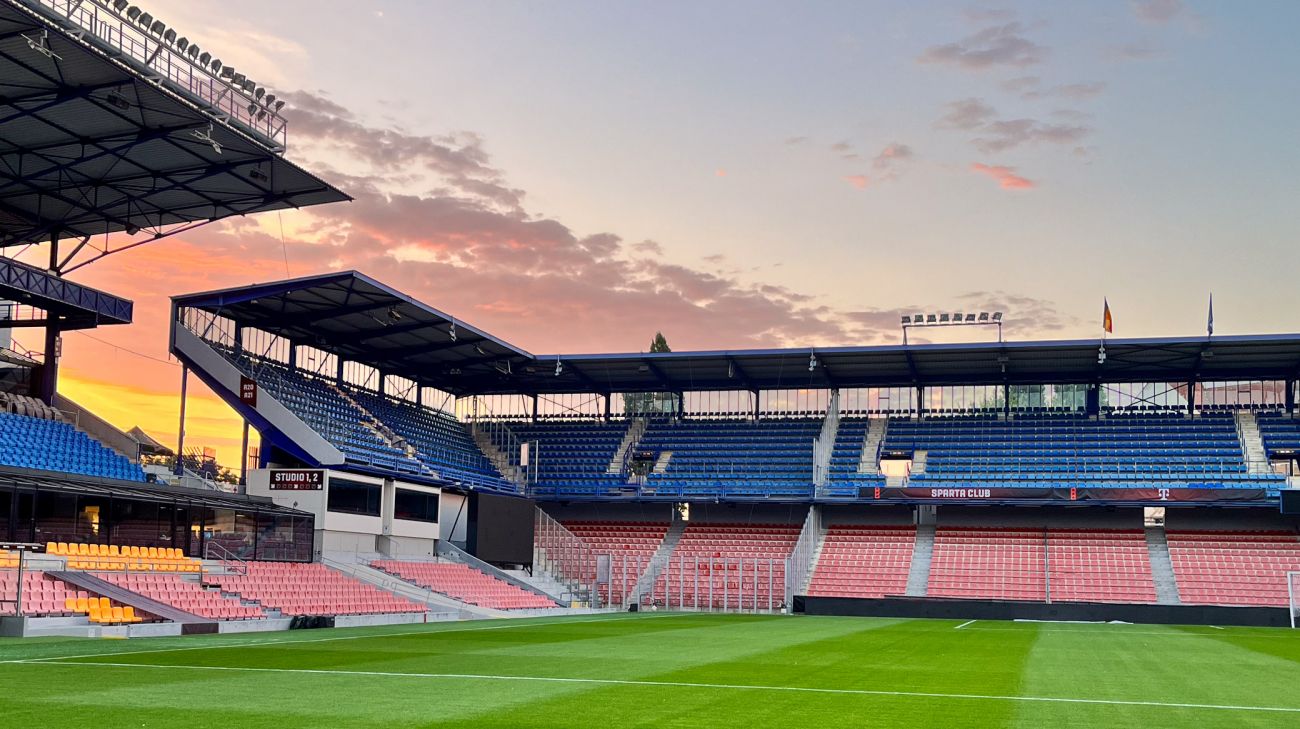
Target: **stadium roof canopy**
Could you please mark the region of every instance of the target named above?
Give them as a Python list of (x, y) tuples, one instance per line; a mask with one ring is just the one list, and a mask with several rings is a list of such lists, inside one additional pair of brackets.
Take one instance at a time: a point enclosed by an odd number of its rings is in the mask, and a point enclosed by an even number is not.
[(1099, 361), (1100, 339), (681, 352), (566, 355), (533, 355), (357, 272), (351, 271), (174, 297), (173, 306), (196, 308), (344, 357), (457, 395), (819, 388), (1107, 382), (1173, 382), (1229, 380), (1296, 379), (1300, 374), (1300, 334), (1106, 340), (1104, 361)]
[[(348, 196), (280, 156), (284, 148), (240, 122), (239, 113), (220, 104), (201, 104), (200, 93), (183, 93), (182, 83), (208, 83), (177, 62), (164, 71), (134, 58), (129, 49), (90, 32), (75, 20), (103, 27), (107, 37), (122, 35), (104, 2), (56, 3), (49, 0), (0, 0), (0, 248), (57, 239), (77, 241), (76, 250), (50, 267), (59, 271), (94, 237), (116, 232), (145, 233), (143, 242), (193, 225), (238, 215), (342, 201)], [(149, 58), (177, 58), (169, 46), (150, 52)], [(93, 23), (80, 15), (96, 12)]]

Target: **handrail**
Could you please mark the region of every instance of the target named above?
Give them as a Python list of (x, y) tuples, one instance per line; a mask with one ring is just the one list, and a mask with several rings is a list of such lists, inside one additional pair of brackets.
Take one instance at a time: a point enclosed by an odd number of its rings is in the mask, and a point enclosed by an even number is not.
[[(206, 541), (204, 545), (203, 559), (208, 560), (216, 560), (221, 562), (224, 570), (235, 574), (248, 575), (247, 561), (216, 542)], [(200, 582), (206, 585), (205, 573), (200, 572)]]

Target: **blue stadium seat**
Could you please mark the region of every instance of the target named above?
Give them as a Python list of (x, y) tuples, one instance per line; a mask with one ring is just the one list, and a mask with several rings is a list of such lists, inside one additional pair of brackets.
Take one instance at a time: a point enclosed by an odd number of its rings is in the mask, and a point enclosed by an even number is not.
[(45, 419), (11, 413), (0, 412), (0, 465), (81, 475), (144, 482), (144, 471), (136, 464), (65, 422)]

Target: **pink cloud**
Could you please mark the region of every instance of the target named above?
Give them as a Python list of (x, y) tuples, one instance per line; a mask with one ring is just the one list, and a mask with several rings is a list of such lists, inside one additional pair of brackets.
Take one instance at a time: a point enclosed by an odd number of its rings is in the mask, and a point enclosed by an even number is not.
[(870, 184), (870, 178), (862, 174), (847, 175), (843, 179), (852, 186), (858, 189), (866, 189)]
[(1015, 174), (1015, 168), (1006, 166), (993, 166), (980, 163), (972, 163), (971, 170), (976, 173), (985, 175), (996, 181), (1003, 190), (1025, 190), (1032, 189), (1037, 185), (1033, 181)]

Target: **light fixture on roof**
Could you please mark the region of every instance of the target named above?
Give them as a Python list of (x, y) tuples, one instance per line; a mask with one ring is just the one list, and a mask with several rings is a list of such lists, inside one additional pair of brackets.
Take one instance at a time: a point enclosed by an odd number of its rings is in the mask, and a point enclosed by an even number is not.
[(452, 321), (449, 327), (448, 334), (450, 338), (453, 342), (457, 341), (457, 336), (456, 325), (454, 321)]
[(810, 350), (810, 358), (808, 368), (810, 372), (814, 371), (818, 363), (815, 354), (815, 350)]
[(476, 344), (474, 348), (477, 354), (481, 356), (485, 356), (486, 352), (481, 346)]
[(129, 110), (131, 107), (131, 102), (115, 90), (111, 90), (106, 97), (106, 101), (111, 105), (122, 110)]
[(40, 33), (35, 38), (22, 33), (22, 36), (27, 42), (30, 49), (35, 51), (48, 58), (55, 60), (62, 60), (61, 56), (57, 55), (48, 45), (48, 30), (42, 29)]
[(222, 154), (222, 145), (211, 136), (214, 130), (214, 124), (210, 123), (206, 131), (199, 129), (195, 129), (191, 131), (191, 136), (200, 141), (211, 145), (214, 150), (217, 154)]
[(1099, 366), (1100, 365), (1104, 364), (1106, 360), (1106, 352), (1105, 347), (1103, 342), (1099, 347), (1098, 354), (1098, 358), (1097, 362)]
[(901, 317), (904, 345), (908, 345), (908, 330), (915, 327), (954, 326), (998, 326), (998, 341), (1002, 342), (1002, 312), (989, 313), (959, 312), (951, 313), (939, 312), (939, 313), (907, 315)]
[(735, 373), (734, 362), (728, 361), (728, 370), (727, 375), (728, 379), (734, 379)]
[(113, 7), (114, 11), (120, 14), (124, 8), (126, 8), (129, 4), (129, 0), (113, 0)]
[(403, 316), (395, 304), (394, 306), (390, 306), (387, 312), (387, 316), (390, 321), (395, 322), (400, 321), (403, 317)]
[(254, 168), (249, 171), (249, 177), (255, 180), (265, 182), (269, 182), (269, 176), (261, 170), (257, 168)]
[(493, 364), (497, 372), (503, 375), (512, 375), (512, 365), (510, 360), (501, 360)]
[(561, 360), (557, 359), (556, 361), (555, 374), (557, 377), (561, 375), (563, 371), (563, 364)]

